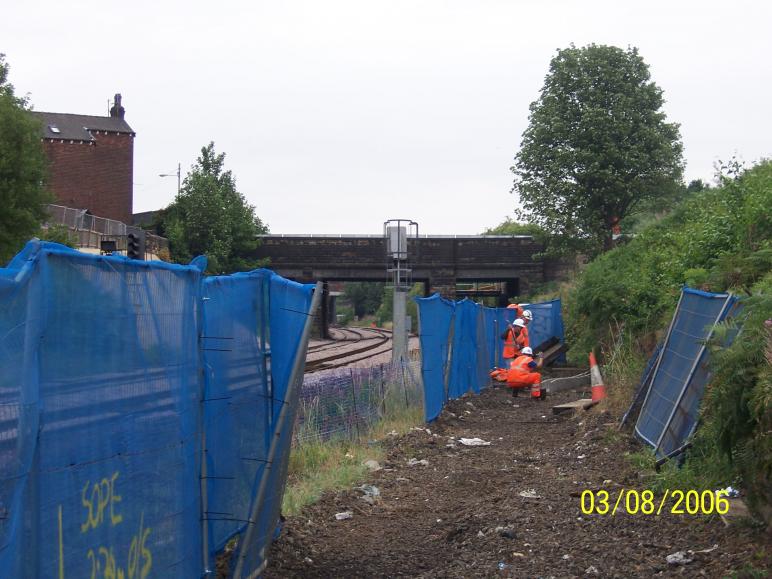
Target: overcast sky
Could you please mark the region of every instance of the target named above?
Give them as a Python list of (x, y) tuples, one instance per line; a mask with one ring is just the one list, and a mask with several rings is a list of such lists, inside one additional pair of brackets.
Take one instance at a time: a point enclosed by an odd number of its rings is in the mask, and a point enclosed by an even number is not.
[(528, 121), (528, 105), (537, 98), (550, 62), (558, 48), (591, 43), (638, 47), (656, 83), (664, 90), (668, 120), (681, 124), (687, 179), (712, 180), (714, 161), (737, 155), (748, 165), (772, 152), (770, 1), (601, 1), (509, 0), (311, 1), (271, 0), (203, 2), (26, 0), (6, 3), (0, 23), (0, 52), (5, 52), (17, 94), (29, 94), (35, 110), (106, 116), (112, 94), (122, 92), (127, 121), (135, 131), (134, 212), (161, 208), (173, 200), (177, 180), (157, 175), (191, 168), (202, 146), (213, 140), (235, 176), (239, 188), (275, 233), (379, 233), (386, 218), (409, 218), (418, 222), (423, 234), (475, 234), (513, 214), (511, 166)]

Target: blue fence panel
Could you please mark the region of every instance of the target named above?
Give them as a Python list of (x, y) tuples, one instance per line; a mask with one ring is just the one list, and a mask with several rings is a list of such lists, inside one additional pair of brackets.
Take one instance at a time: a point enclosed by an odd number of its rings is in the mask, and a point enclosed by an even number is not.
[(269, 377), (268, 319), (270, 271), (261, 271), (226, 276), (214, 276), (206, 278), (203, 285), (203, 329), (201, 339), (205, 376), (204, 411), (204, 431), (206, 435), (206, 489), (205, 516), (208, 524), (210, 558), (214, 556), (234, 534), (242, 530), (249, 514), (248, 509), (255, 485), (264, 466), (271, 435), (273, 403)]
[(708, 378), (706, 341), (712, 333), (714, 325), (725, 318), (735, 300), (734, 296), (727, 294), (716, 294), (684, 288), (679, 305), (675, 313), (670, 332), (659, 359), (635, 429), (638, 436), (655, 448), (657, 455), (662, 457), (677, 449), (684, 443), (696, 424), (698, 407)]
[[(277, 433), (271, 426), (270, 437), (278, 443), (277, 460), (269, 471), (264, 504), (260, 508), (261, 517), (257, 521), (251, 544), (246, 544), (245, 538), (240, 541), (238, 555), (245, 551), (244, 576), (252, 576), (264, 567), (266, 552), (274, 535), (279, 519), (286, 478), (295, 417), (303, 376), (298, 375), (293, 400), (286, 399), (294, 360), (299, 350), (306, 347), (301, 343), (302, 333), (309, 314), (314, 285), (300, 284), (271, 273), (269, 296), (269, 326), (271, 393), (273, 408), (271, 424), (275, 425), (283, 405), (288, 404), (293, 413), (288, 416), (285, 430)], [(263, 475), (259, 473), (255, 483), (255, 493)], [(251, 503), (250, 510), (255, 508)]]
[(471, 389), (478, 393), (480, 389), (478, 382), (477, 336), (478, 316), (480, 307), (468, 298), (456, 303), (454, 325), (453, 343), (450, 366), (450, 375), (448, 383), (448, 398), (452, 400), (461, 396)]
[(505, 331), (498, 320), (498, 314), (499, 310), (496, 308), (482, 307), (482, 313), (484, 324), (484, 338), (486, 342), (488, 357), (487, 366), (491, 369), (501, 365), (501, 351), (503, 344), (500, 335)]
[[(199, 406), (196, 298), (201, 272), (193, 267), (163, 265), (83, 254), (55, 244), (42, 243), (28, 258), (32, 260), (26, 307), (25, 374), (20, 382), (3, 385), (18, 392), (23, 409), (20, 427), (9, 429), (5, 423), (0, 437), (22, 447), (19, 480), (3, 478), (3, 498), (9, 518), (3, 521), (0, 566), (8, 576), (51, 577), (66, 575), (193, 576), (201, 573), (197, 419)], [(27, 427), (38, 422), (37, 438)], [(2, 359), (3, 374), (10, 362)]]
[(35, 499), (31, 495), (30, 474), (36, 449), (36, 436), (39, 425), (38, 396), (37, 392), (39, 360), (36, 344), (41, 340), (43, 333), (43, 315), (36, 315), (43, 286), (34, 262), (25, 260), (38, 249), (28, 244), (25, 258), (21, 260), (21, 254), (5, 269), (0, 269), (0, 370), (0, 503), (0, 510), (3, 515), (0, 519), (0, 569), (10, 577), (20, 577), (26, 569), (28, 575), (34, 573), (39, 565), (36, 556), (26, 557), (24, 535), (30, 511), (28, 509)]
[(275, 437), (274, 427), (281, 406), (295, 403), (284, 398), (310, 305), (311, 287), (287, 281), (266, 270), (202, 280), (203, 258), (188, 266), (84, 254), (53, 243), (30, 242), (0, 273), (0, 553), (0, 575), (11, 577), (109, 576), (118, 577), (195, 577), (204, 574), (205, 552), (212, 556), (247, 520), (271, 441), (279, 439), (279, 457), (271, 470), (268, 494), (251, 543), (241, 542), (246, 551), (245, 575), (258, 573), (278, 517), (286, 473), (291, 427)]
[[(427, 422), (436, 419), (448, 399), (458, 398), (470, 390), (478, 393), (490, 383), (489, 373), (492, 368), (504, 365), (503, 352), (504, 342), (501, 337), (508, 325), (515, 321), (515, 310), (506, 308), (486, 308), (467, 299), (455, 303), (441, 298), (436, 294), (429, 298), (416, 298), (419, 307), (423, 381), (425, 394), (425, 413)], [(560, 299), (527, 306), (533, 312), (533, 320), (529, 325), (531, 344), (537, 346), (553, 337), (563, 342), (564, 336)], [(453, 329), (450, 355), (447, 346), (451, 324)]]
[(489, 364), (490, 359), (489, 342), (490, 333), (487, 328), (485, 312), (486, 308), (478, 305), (476, 313), (476, 331), (475, 340), (476, 348), (475, 352), (476, 356), (475, 364), (476, 374), (476, 384), (473, 384), (473, 388), (477, 394), (491, 383), (490, 373), (491, 367)]
[(426, 422), (430, 422), (436, 419), (441, 412), (447, 396), (445, 391), (446, 377), (446, 370), (449, 353), (449, 335), (455, 307), (454, 302), (441, 298), (438, 293), (426, 298), (415, 298), (418, 308), (420, 323), (421, 368), (424, 388), (424, 405)]
[(522, 307), (531, 311), (533, 315), (533, 319), (528, 326), (530, 343), (532, 348), (536, 348), (551, 338), (558, 338), (562, 343), (564, 340), (564, 333), (561, 309), (561, 299), (556, 299), (550, 301), (525, 305)]

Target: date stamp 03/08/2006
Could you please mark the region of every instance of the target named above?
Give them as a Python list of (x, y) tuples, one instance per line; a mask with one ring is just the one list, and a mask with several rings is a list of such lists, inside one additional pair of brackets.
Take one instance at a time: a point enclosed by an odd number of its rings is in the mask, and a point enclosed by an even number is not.
[(658, 516), (663, 514), (682, 515), (697, 515), (726, 514), (729, 509), (729, 502), (726, 491), (666, 489), (658, 498), (652, 490), (639, 491), (635, 489), (627, 489), (623, 488), (613, 494), (606, 490), (584, 490), (581, 494), (580, 502), (582, 515), (615, 515), (619, 513), (626, 513), (630, 515), (649, 515)]

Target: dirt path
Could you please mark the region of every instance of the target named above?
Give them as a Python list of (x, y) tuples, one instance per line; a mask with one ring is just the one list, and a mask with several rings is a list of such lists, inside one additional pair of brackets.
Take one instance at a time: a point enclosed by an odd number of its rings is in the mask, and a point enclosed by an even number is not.
[[(378, 486), (382, 497), (371, 507), (358, 489), (327, 495), (299, 516), (287, 521), (281, 538), (271, 549), (266, 577), (372, 577), (395, 576), (428, 577), (617, 577), (690, 576), (722, 577), (749, 565), (761, 570), (772, 563), (770, 538), (743, 526), (726, 529), (718, 517), (675, 516), (581, 515), (579, 496), (582, 490), (606, 488), (613, 493), (622, 488), (641, 488), (640, 481), (622, 454), (638, 447), (605, 425), (612, 419), (594, 411), (575, 418), (553, 417), (551, 404), (577, 398), (572, 392), (555, 396), (544, 402), (512, 397), (501, 389), (492, 389), (479, 396), (453, 401), (437, 422), (428, 426), (431, 434), (422, 430), (385, 441), (389, 448), (385, 469), (372, 474), (368, 482)], [(719, 545), (709, 553), (695, 553), (693, 562), (684, 566), (667, 565), (666, 556), (676, 551), (703, 550)], [(478, 437), (493, 443), (489, 446), (469, 447), (451, 443), (448, 437)], [(337, 521), (334, 513), (353, 511), (353, 519)], [(533, 489), (542, 498), (523, 498), (519, 492)], [(428, 460), (428, 465), (407, 466), (410, 458)]]

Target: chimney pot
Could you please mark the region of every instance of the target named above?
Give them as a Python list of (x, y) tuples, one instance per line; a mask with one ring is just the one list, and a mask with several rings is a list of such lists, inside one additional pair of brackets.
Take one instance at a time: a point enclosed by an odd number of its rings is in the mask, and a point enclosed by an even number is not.
[(121, 103), (121, 98), (122, 98), (120, 93), (116, 93), (114, 97), (114, 101), (113, 105), (110, 110), (110, 116), (119, 118), (123, 119), (125, 114), (125, 110)]

